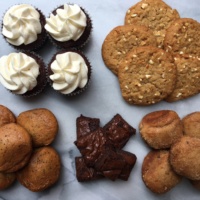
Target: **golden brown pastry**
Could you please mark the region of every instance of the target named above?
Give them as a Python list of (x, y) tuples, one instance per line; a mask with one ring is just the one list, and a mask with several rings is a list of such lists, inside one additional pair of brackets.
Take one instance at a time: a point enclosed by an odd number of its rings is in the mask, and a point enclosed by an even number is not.
[(147, 187), (153, 192), (158, 194), (162, 194), (167, 192), (175, 186), (180, 182), (182, 178), (173, 171), (169, 162), (169, 151), (165, 150), (151, 150), (144, 159), (142, 166), (142, 178), (146, 186)]
[(2, 105), (0, 105), (0, 127), (6, 124), (10, 123), (14, 123), (16, 120), (15, 116), (14, 115), (11, 110), (10, 110), (6, 107)]
[(29, 159), (32, 152), (32, 143), (31, 138), (27, 131), (22, 127), (21, 126), (14, 123), (10, 123), (5, 125), (0, 128), (0, 171), (3, 172), (14, 172), (25, 166), (27, 163)]
[(185, 177), (192, 180), (200, 180), (200, 161), (199, 157), (200, 153), (200, 139), (198, 138), (191, 137), (187, 136), (183, 136), (180, 140), (173, 145), (172, 146), (170, 150), (170, 162), (173, 168), (176, 173)]
[(29, 133), (32, 136), (33, 144), (35, 147), (39, 147), (48, 145), (52, 143), (56, 136), (58, 131), (58, 124), (57, 120), (55, 116), (50, 110), (43, 108), (39, 108), (37, 109), (30, 110), (20, 113), (19, 116), (17, 118), (17, 123), (24, 127)]
[(194, 112), (192, 113), (191, 113), (185, 116), (182, 120), (183, 127), (183, 131), (184, 135), (187, 135), (188, 136), (200, 138), (200, 112)]
[(183, 134), (181, 121), (179, 117), (175, 111), (169, 110), (162, 110), (158, 111), (152, 112), (144, 116), (139, 125), (139, 130), (142, 137), (146, 142), (149, 146), (155, 149), (163, 149), (170, 148), (170, 146), (180, 138)]
[(200, 180), (190, 180), (191, 183), (193, 187), (197, 189), (198, 190), (200, 190)]
[(61, 165), (60, 158), (57, 152), (51, 147), (40, 147), (34, 151), (27, 165), (21, 170), (17, 172), (17, 178), (20, 183), (30, 190), (35, 192), (37, 191), (41, 191), (51, 186), (56, 182), (57, 182), (60, 174), (60, 169)]
[(6, 189), (11, 186), (14, 182), (16, 178), (16, 174), (14, 173), (4, 173), (0, 172), (0, 190), (2, 190)]

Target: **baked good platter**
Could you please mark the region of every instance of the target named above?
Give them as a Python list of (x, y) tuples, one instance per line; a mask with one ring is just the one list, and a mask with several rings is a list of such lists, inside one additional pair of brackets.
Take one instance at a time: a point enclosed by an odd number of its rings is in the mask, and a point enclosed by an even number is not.
[[(141, 138), (138, 129), (139, 123), (143, 116), (150, 112), (158, 110), (167, 109), (176, 111), (181, 118), (190, 113), (195, 111), (199, 111), (199, 99), (200, 95), (196, 95), (187, 99), (171, 103), (163, 101), (154, 105), (146, 106), (140, 106), (130, 105), (125, 102), (121, 95), (118, 79), (111, 71), (106, 68), (101, 55), (101, 50), (102, 44), (106, 36), (114, 27), (124, 24), (126, 10), (139, 1), (134, 0), (118, 1), (119, 2), (101, 0), (101, 1), (77, 0), (71, 3), (76, 3), (83, 7), (89, 14), (93, 23), (93, 30), (89, 41), (82, 50), (90, 61), (92, 66), (92, 76), (90, 85), (84, 93), (73, 97), (67, 97), (55, 92), (49, 85), (40, 95), (29, 98), (24, 98), (10, 93), (2, 86), (0, 86), (0, 103), (12, 110), (16, 116), (23, 111), (38, 108), (46, 108), (51, 110), (55, 115), (59, 123), (59, 132), (57, 137), (53, 144), (52, 144), (61, 156), (62, 168), (60, 179), (54, 186), (42, 192), (32, 192), (22, 186), (16, 181), (9, 189), (0, 192), (0, 200), (27, 200), (37, 200), (62, 200), (66, 199), (71, 200), (85, 199), (106, 200), (104, 199), (115, 200), (122, 199), (124, 200), (137, 199), (160, 200), (169, 199), (195, 200), (199, 199), (199, 191), (193, 188), (189, 181), (185, 179), (170, 191), (162, 195), (157, 195), (151, 192), (144, 184), (141, 177), (141, 168), (143, 160), (146, 155), (150, 150)], [(99, 118), (102, 126), (110, 120), (117, 112), (130, 124), (136, 129), (136, 135), (132, 136), (124, 149), (133, 153), (137, 156), (137, 161), (132, 171), (128, 181), (116, 180), (115, 182), (105, 179), (83, 183), (79, 183), (76, 178), (75, 169), (75, 157), (81, 155), (74, 144), (76, 137), (76, 118), (82, 114), (89, 117)], [(180, 1), (166, 0), (164, 1), (173, 8), (177, 9), (181, 17), (188, 17), (200, 21), (200, 5), (198, 0), (193, 0), (189, 2), (185, 0)], [(46, 2), (37, 0), (30, 2), (22, 1), (10, 0), (0, 2), (0, 11), (2, 16), (10, 6), (20, 3), (30, 3), (42, 11), (45, 16), (49, 16), (49, 14), (52, 10), (65, 2), (59, 0)], [(59, 50), (48, 41), (43, 48), (37, 52), (43, 59), (47, 64), (53, 55)], [(0, 42), (0, 57), (16, 51), (6, 43), (1, 35)]]

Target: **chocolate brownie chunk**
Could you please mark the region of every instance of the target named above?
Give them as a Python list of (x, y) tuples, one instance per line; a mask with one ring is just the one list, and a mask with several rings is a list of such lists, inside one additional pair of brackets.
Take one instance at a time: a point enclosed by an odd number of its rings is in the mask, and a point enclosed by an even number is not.
[(100, 120), (97, 118), (92, 118), (81, 115), (81, 116), (77, 118), (76, 122), (77, 132), (77, 139), (89, 133), (94, 131), (100, 127)]
[(117, 114), (103, 127), (106, 133), (106, 135), (111, 142), (113, 146), (117, 149), (119, 149), (123, 148), (125, 144), (126, 144), (130, 137), (131, 136), (135, 134), (136, 130), (125, 121), (121, 116), (122, 115)]
[(126, 164), (125, 161), (122, 156), (115, 151), (111, 150), (106, 150), (106, 152), (102, 152), (102, 153), (99, 157), (94, 166), (96, 170), (102, 173), (105, 177), (110, 179), (114, 181), (115, 180), (116, 180), (121, 173), (121, 172), (125, 165)]
[(102, 128), (98, 128), (98, 129), (94, 131), (83, 136), (76, 141), (75, 144), (79, 150), (83, 157), (88, 167), (89, 166), (93, 166), (95, 163), (95, 162), (104, 150), (109, 149), (111, 145), (109, 143), (104, 133), (104, 131)]
[(99, 173), (93, 168), (88, 167), (85, 163), (84, 159), (81, 157), (77, 157), (75, 158), (76, 170), (76, 176), (78, 181), (81, 182), (93, 180), (94, 180), (104, 177)]
[(134, 166), (136, 162), (137, 158), (135, 154), (125, 151), (121, 150), (117, 151), (118, 154), (122, 156), (125, 162), (125, 164), (121, 171), (121, 172), (118, 178), (123, 180), (126, 181), (127, 181)]

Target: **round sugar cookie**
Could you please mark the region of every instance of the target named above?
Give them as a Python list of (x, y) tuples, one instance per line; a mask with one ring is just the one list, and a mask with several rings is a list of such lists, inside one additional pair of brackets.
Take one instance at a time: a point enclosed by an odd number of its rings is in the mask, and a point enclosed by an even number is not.
[(144, 140), (151, 148), (156, 149), (165, 149), (170, 148), (172, 144), (176, 142), (177, 140), (183, 136), (183, 130), (181, 120), (176, 112), (172, 110), (158, 110), (160, 111), (156, 111), (149, 113), (143, 117), (139, 125), (139, 130), (141, 135)]
[(159, 48), (150, 46), (146, 46), (142, 47), (137, 47), (130, 51), (120, 64), (119, 67), (118, 75), (121, 91), (123, 97), (127, 102), (131, 104), (142, 105), (148, 105), (156, 103), (164, 99), (173, 91), (176, 80), (176, 67), (174, 64), (174, 59), (170, 54)]
[(144, 25), (148, 27), (153, 30), (154, 35), (157, 37), (157, 40), (161, 48), (163, 45), (163, 41), (165, 36), (166, 30), (175, 20), (180, 18), (179, 14), (177, 10), (173, 9), (168, 5), (161, 0), (142, 0), (128, 9), (125, 16), (125, 24), (139, 24)]
[(163, 194), (167, 192), (177, 185), (181, 180), (182, 178), (173, 171), (169, 162), (169, 151), (163, 150), (153, 150), (148, 153), (144, 159), (142, 166), (142, 178), (147, 188), (148, 188), (153, 192), (159, 194)]
[(112, 30), (110, 32), (106, 37), (103, 43), (102, 48), (102, 57), (105, 64), (113, 73), (117, 75), (118, 73), (118, 67), (121, 60), (125, 57), (127, 53), (135, 47), (140, 46), (149, 46), (147, 45), (157, 46), (157, 43), (156, 38), (153, 34), (152, 30), (151, 30), (144, 26), (138, 25), (125, 25), (123, 26), (118, 26), (116, 27)]
[(192, 113), (191, 113), (185, 116), (182, 120), (183, 127), (183, 131), (184, 135), (192, 137), (196, 137), (200, 139), (200, 112), (194, 112)]
[(192, 180), (200, 180), (200, 161), (199, 157), (200, 153), (200, 139), (188, 136), (183, 136), (179, 141), (172, 145), (172, 147), (170, 149), (170, 164), (171, 164), (174, 171), (178, 174)]

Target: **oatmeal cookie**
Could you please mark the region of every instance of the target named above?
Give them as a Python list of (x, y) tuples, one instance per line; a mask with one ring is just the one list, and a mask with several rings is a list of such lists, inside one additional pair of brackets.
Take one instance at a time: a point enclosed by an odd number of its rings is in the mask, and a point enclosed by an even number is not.
[(151, 30), (144, 26), (138, 25), (125, 25), (123, 26), (118, 26), (113, 29), (106, 37), (103, 43), (102, 48), (102, 57), (106, 66), (115, 74), (117, 75), (118, 73), (118, 68), (121, 60), (125, 57), (127, 53), (135, 47), (140, 46), (149, 46), (147, 45), (157, 46), (157, 43), (156, 38), (153, 34), (152, 30)]
[(125, 17), (125, 24), (137, 24), (144, 25), (148, 27), (153, 30), (153, 32), (156, 37), (160, 47), (164, 46), (163, 45), (163, 41), (165, 36), (166, 30), (175, 20), (180, 18), (179, 14), (177, 10), (173, 9), (168, 5), (161, 0), (142, 0), (127, 10)]
[(170, 54), (159, 48), (150, 46), (146, 46), (144, 47), (139, 47), (135, 48), (129, 52), (125, 58), (120, 64), (118, 74), (121, 91), (123, 97), (127, 102), (131, 104), (144, 105), (148, 105), (156, 103), (164, 99), (173, 91), (176, 80), (176, 67), (174, 64), (174, 59)]

